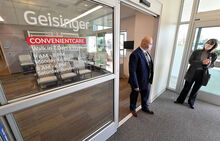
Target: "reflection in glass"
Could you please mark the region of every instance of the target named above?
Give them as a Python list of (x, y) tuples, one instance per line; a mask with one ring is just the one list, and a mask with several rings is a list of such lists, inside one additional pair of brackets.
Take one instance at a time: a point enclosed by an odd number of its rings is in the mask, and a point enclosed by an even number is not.
[(218, 10), (220, 9), (220, 4), (219, 0), (210, 0), (212, 1), (208, 0), (199, 0), (198, 14), (200, 12), (205, 12), (209, 11)]
[[(113, 80), (106, 82), (80, 91), (63, 97), (49, 102), (45, 103), (14, 113), (15, 118), (18, 124), (20, 130), (25, 141), (75, 141), (82, 140), (95, 131), (100, 128), (104, 125), (113, 121)], [(105, 90), (105, 92), (102, 91)]]
[(66, 1), (61, 4), (59, 1), (48, 1), (40, 0), (36, 3), (34, 0), (30, 0), (28, 3), (23, 1), (8, 1), (0, 0), (0, 16), (5, 20), (0, 22), (0, 78), (6, 94), (7, 99), (10, 100), (35, 93), (43, 91), (95, 77), (113, 73), (113, 10), (112, 8), (89, 1)]
[(189, 24), (188, 26), (188, 24), (182, 24), (184, 25), (180, 25), (178, 33), (177, 42), (174, 58), (171, 72), (170, 77), (169, 87), (173, 89), (177, 88), (176, 87), (178, 78), (181, 65), (181, 63), (182, 59), (185, 46), (188, 29)]
[(194, 0), (184, 0), (183, 9), (182, 13), (181, 22), (185, 22), (190, 21), (190, 19), (192, 11), (193, 4)]

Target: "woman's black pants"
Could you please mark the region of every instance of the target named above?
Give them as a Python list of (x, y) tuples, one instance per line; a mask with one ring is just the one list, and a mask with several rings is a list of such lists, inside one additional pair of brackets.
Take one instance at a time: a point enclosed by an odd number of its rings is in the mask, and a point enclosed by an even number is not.
[(194, 105), (195, 100), (197, 95), (198, 90), (200, 89), (202, 85), (203, 71), (204, 70), (198, 70), (194, 73), (196, 74), (194, 75), (192, 80), (190, 81), (192, 82), (185, 81), (184, 87), (181, 92), (178, 98), (177, 97), (177, 102), (181, 103), (185, 103), (184, 102), (193, 84), (193, 87), (189, 97), (188, 102), (189, 104)]

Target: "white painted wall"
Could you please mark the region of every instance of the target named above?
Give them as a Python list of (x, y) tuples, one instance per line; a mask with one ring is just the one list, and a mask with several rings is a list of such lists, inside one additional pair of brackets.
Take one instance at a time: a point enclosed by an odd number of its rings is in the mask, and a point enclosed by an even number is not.
[(120, 22), (120, 30), (125, 31), (127, 31), (127, 40), (134, 40), (134, 36), (135, 28), (134, 29), (135, 25), (135, 16), (130, 16), (132, 17), (128, 17), (120, 20), (121, 24)]
[[(120, 23), (121, 21), (120, 26), (120, 30), (127, 31), (127, 40), (130, 41), (134, 40), (135, 26), (135, 15), (133, 16), (122, 19), (121, 19)], [(129, 57), (132, 51), (130, 50), (126, 50), (126, 56), (124, 58), (124, 62), (123, 69), (124, 70), (123, 74), (127, 77), (129, 76), (128, 65)], [(121, 61), (123, 58), (120, 58)]]
[(154, 32), (154, 30), (155, 18), (152, 16), (148, 15), (138, 12), (136, 12), (135, 25), (135, 48), (139, 47), (143, 38), (147, 35), (149, 36), (153, 36)]
[(161, 7), (162, 7), (161, 3), (157, 0), (146, 0), (151, 3), (151, 6), (149, 7), (145, 6), (145, 5), (140, 3), (140, 0), (128, 0), (126, 1), (130, 1), (137, 4), (139, 6), (145, 9), (146, 9), (151, 12), (157, 14), (155, 15), (160, 15), (161, 11)]
[(153, 102), (154, 98), (155, 99), (166, 90), (168, 77), (170, 69), (170, 66), (173, 48), (174, 45), (175, 35), (178, 19), (181, 4), (181, 0), (160, 0), (160, 1), (163, 5), (161, 14), (160, 19), (158, 37), (154, 63), (155, 65), (154, 67), (155, 71), (153, 84), (151, 88), (150, 99), (149, 97), (149, 102)]

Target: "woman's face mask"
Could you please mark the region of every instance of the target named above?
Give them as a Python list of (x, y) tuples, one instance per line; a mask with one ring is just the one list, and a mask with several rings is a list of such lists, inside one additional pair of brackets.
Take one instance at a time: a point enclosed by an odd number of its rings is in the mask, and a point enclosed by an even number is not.
[(207, 43), (205, 45), (205, 50), (209, 50), (213, 48), (212, 47), (215, 45), (211, 45)]

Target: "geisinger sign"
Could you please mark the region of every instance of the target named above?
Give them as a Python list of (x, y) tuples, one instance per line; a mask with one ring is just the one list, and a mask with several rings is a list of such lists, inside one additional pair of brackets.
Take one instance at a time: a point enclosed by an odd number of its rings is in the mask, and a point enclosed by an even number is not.
[[(24, 14), (24, 18), (26, 23), (32, 25), (39, 25), (43, 26), (58, 27), (67, 28), (71, 28), (76, 32), (80, 30), (78, 29), (88, 29), (89, 23), (90, 22), (78, 21), (74, 21), (70, 22), (70, 19), (65, 18), (64, 19), (62, 15), (59, 15), (59, 17), (54, 16), (49, 13), (46, 14), (48, 15), (38, 15), (33, 11), (25, 11)], [(69, 24), (64, 24), (67, 23)]]

